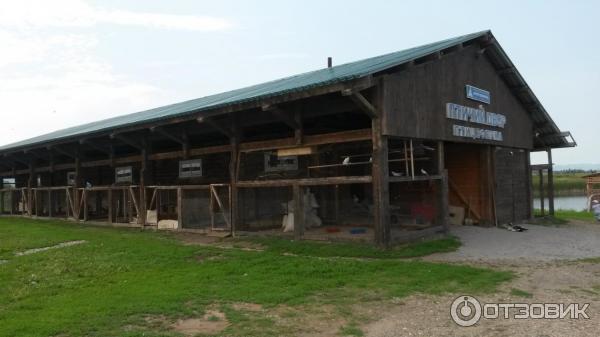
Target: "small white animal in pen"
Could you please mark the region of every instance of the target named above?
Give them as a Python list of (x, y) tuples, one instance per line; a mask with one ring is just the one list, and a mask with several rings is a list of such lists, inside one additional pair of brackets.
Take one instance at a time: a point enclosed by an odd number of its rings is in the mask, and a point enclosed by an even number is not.
[[(313, 193), (312, 194), (308, 188), (303, 197), (304, 199), (304, 210), (305, 228), (307, 229), (316, 227), (320, 227), (322, 224), (322, 220), (318, 217), (317, 212), (319, 206)], [(283, 203), (282, 206), (287, 213), (284, 215), (282, 223), (283, 232), (292, 232), (294, 229), (294, 201), (293, 200)]]

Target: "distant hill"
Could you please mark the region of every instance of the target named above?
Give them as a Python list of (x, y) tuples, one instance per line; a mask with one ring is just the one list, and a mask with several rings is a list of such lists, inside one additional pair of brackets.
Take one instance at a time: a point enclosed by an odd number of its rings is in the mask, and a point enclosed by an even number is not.
[(600, 164), (558, 164), (554, 165), (554, 170), (557, 171), (577, 170), (586, 171), (600, 171)]

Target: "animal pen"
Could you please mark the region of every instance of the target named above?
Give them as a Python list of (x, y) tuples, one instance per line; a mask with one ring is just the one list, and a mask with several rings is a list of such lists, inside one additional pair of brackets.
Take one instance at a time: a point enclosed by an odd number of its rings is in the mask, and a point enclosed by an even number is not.
[(586, 185), (587, 207), (588, 211), (592, 211), (592, 207), (593, 201), (600, 201), (600, 173), (596, 173), (587, 175), (581, 177), (586, 180)]
[(0, 191), (1, 214), (57, 218), (149, 228), (246, 235), (279, 235), (302, 239), (331, 240), (357, 240), (387, 245), (445, 231), (450, 223), (471, 223), (487, 226), (527, 219), (533, 216), (529, 152), (576, 145), (568, 132), (560, 132), (489, 30), (381, 56), (319, 70), (258, 85), (71, 128), (0, 147), (0, 176), (5, 184)]

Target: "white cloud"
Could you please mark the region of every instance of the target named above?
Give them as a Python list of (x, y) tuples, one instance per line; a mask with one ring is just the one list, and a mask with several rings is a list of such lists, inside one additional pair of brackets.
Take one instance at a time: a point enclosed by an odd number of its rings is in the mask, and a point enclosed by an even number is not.
[(87, 35), (52, 35), (11, 32), (0, 29), (0, 44), (7, 41), (11, 43), (10, 54), (0, 53), (0, 114), (2, 118), (3, 131), (0, 135), (0, 144), (5, 144), (75, 125), (110, 117), (122, 113), (138, 111), (161, 103), (165, 98), (165, 93), (162, 89), (121, 76), (115, 72), (109, 64), (95, 56), (96, 41)]
[(118, 25), (151, 27), (155, 28), (200, 31), (214, 31), (227, 29), (233, 26), (228, 19), (206, 16), (166, 14), (139, 12), (98, 8), (90, 5), (82, 0), (20, 0), (14, 1), (0, 0), (0, 26), (4, 26), (20, 28), (51, 27), (89, 27), (99, 24), (114, 24)]
[(98, 43), (94, 28), (100, 24), (110, 24), (165, 29), (211, 31), (229, 28), (232, 23), (223, 19), (190, 15), (156, 14), (97, 8), (81, 0), (55, 0), (51, 1), (19, 0), (12, 1), (0, 0), (0, 97), (0, 112), (2, 128), (0, 135), (0, 145), (10, 143), (71, 126), (150, 108), (167, 103), (171, 103), (166, 90), (119, 74), (110, 63), (98, 56)]

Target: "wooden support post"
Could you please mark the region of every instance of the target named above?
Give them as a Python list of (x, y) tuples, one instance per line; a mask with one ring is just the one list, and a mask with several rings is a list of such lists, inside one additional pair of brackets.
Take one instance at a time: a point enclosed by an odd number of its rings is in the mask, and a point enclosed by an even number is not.
[(102, 208), (103, 201), (103, 193), (99, 191), (97, 191), (93, 194), (95, 195), (95, 204), (96, 216), (99, 216), (101, 213), (102, 215), (103, 207)]
[(294, 129), (294, 133), (296, 144), (297, 145), (301, 145), (303, 141), (303, 135), (304, 133), (302, 119), (302, 114), (301, 110), (297, 109), (294, 112), (294, 118), (295, 124), (298, 126)]
[(406, 177), (410, 176), (409, 164), (408, 147), (407, 142), (405, 139), (403, 143), (404, 154), (405, 172)]
[(553, 172), (552, 151), (551, 147), (547, 149), (548, 163), (548, 169), (547, 174), (548, 174), (547, 178), (548, 182), (548, 196), (549, 200), (548, 205), (548, 211), (550, 216), (554, 216), (555, 215), (554, 204), (554, 191)]
[(107, 193), (108, 211), (108, 221), (111, 225), (113, 222), (113, 191), (112, 189), (108, 189)]
[[(496, 182), (496, 154), (493, 146), (489, 146), (488, 160), (488, 164), (489, 170), (488, 169), (489, 179), (489, 186), (491, 198), (491, 212), (494, 226), (498, 227), (497, 201)], [(527, 161), (526, 171), (529, 177), (528, 181), (531, 185), (531, 178), (529, 161)]]
[[(53, 190), (48, 190), (48, 215), (49, 217), (53, 217), (54, 213), (54, 205), (53, 195)], [(51, 185), (52, 187), (53, 180), (52, 178), (50, 179)]]
[(439, 215), (439, 219), (440, 225), (442, 225), (446, 234), (449, 230), (449, 222), (450, 224), (449, 215), (449, 209), (448, 204), (449, 194), (448, 175), (448, 171), (444, 169), (442, 173), (442, 179), (439, 180), (439, 194), (438, 198), (440, 207)]
[(445, 155), (444, 142), (442, 141), (438, 141), (437, 148), (437, 174), (442, 175), (445, 169)]
[(33, 214), (32, 201), (32, 190), (34, 182), (33, 183), (34, 177), (34, 168), (33, 164), (30, 164), (29, 167), (30, 172), (29, 173), (27, 191), (27, 213), (30, 218)]
[(141, 162), (140, 182), (139, 191), (139, 204), (138, 217), (142, 230), (145, 226), (147, 221), (146, 216), (147, 218), (146, 190), (146, 184), (148, 181), (149, 171), (148, 153), (146, 143), (144, 140), (144, 147), (141, 152), (142, 161)]
[(70, 200), (69, 191), (69, 187), (65, 188), (65, 218), (68, 219), (70, 214)]
[(127, 220), (127, 222), (131, 222), (132, 219), (133, 221), (133, 200), (132, 196), (131, 191), (130, 189), (123, 189), (124, 205), (124, 216)]
[(156, 211), (157, 227), (160, 220), (161, 208), (161, 191), (157, 189), (155, 190), (156, 196), (155, 205), (156, 203), (155, 209)]
[(109, 157), (110, 167), (113, 168), (115, 167), (115, 155), (114, 146), (111, 141), (111, 143), (109, 146)]
[(447, 233), (449, 222), (448, 215), (449, 217), (448, 205), (449, 191), (448, 187), (447, 170), (445, 169), (444, 152), (444, 141), (439, 141), (437, 145), (437, 173), (442, 176), (442, 179), (438, 181), (438, 190), (437, 188), (438, 196), (438, 225), (442, 225), (444, 229)]
[(181, 187), (177, 187), (177, 205), (178, 229), (182, 229), (183, 227), (183, 192)]
[(229, 167), (230, 175), (230, 195), (229, 206), (231, 223), (231, 227), (230, 229), (233, 236), (238, 228), (239, 222), (239, 196), (237, 184), (238, 176), (238, 171), (239, 151), (237, 139), (233, 138), (231, 142), (232, 147), (230, 163)]
[(334, 188), (334, 212), (335, 224), (338, 225), (340, 224), (340, 206), (339, 189), (339, 185), (335, 185)]
[[(374, 209), (375, 241), (378, 245), (386, 247), (390, 245), (391, 228), (390, 224), (389, 189), (389, 161), (388, 138), (382, 134), (382, 119), (378, 117), (372, 119), (372, 145), (373, 149), (372, 160), (372, 181)], [(381, 91), (382, 87), (377, 88)]]
[(413, 141), (412, 138), (409, 142), (410, 146), (410, 158), (411, 174), (413, 181), (415, 177), (414, 164), (414, 154)]
[(230, 139), (231, 148), (229, 169), (230, 179), (229, 203), (230, 221), (230, 230), (233, 236), (239, 227), (239, 216), (240, 212), (239, 207), (239, 196), (237, 183), (239, 176), (240, 154), (239, 150), (240, 132), (237, 116), (234, 114), (232, 117), (232, 136)]
[(40, 216), (39, 215), (39, 199), (40, 191), (36, 188), (34, 189), (33, 190), (33, 202), (35, 211), (34, 212), (36, 217)]
[(88, 221), (88, 193), (87, 189), (83, 189), (81, 192), (81, 196), (83, 199), (83, 220), (84, 222)]
[(303, 239), (305, 227), (304, 196), (304, 188), (298, 185), (299, 184), (294, 184), (293, 187), (294, 214), (294, 238), (297, 240)]
[(528, 173), (527, 178), (528, 178), (527, 183), (528, 194), (529, 210), (529, 219), (533, 221), (534, 215), (534, 199), (533, 190), (534, 192), (531, 166), (531, 162), (530, 151), (526, 149), (526, 172)]
[(73, 188), (73, 204), (74, 206), (72, 210), (75, 220), (79, 221), (80, 217), (80, 198), (79, 189), (81, 185), (81, 160), (78, 149), (77, 154), (75, 160), (75, 176)]
[(183, 141), (182, 145), (183, 157), (185, 160), (189, 159), (190, 153), (190, 147), (189, 138), (187, 134), (188, 133), (183, 132), (182, 135), (182, 139)]
[(541, 168), (539, 171), (538, 169), (539, 179), (539, 186), (541, 215), (542, 217), (545, 216), (545, 209), (544, 205), (545, 201), (544, 188), (543, 175), (543, 171)]

